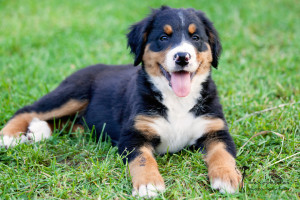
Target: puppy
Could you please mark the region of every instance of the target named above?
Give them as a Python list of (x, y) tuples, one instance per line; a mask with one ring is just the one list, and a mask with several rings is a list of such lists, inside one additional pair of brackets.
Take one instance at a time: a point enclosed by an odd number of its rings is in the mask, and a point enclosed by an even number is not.
[(203, 151), (208, 168), (208, 175), (213, 189), (217, 189), (224, 193), (237, 193), (241, 178), (240, 173), (237, 169), (235, 160), (236, 152), (233, 140), (229, 133), (215, 85), (211, 77), (212, 66), (217, 68), (221, 50), (221, 45), (217, 32), (212, 23), (203, 12), (192, 9), (173, 9), (166, 6), (152, 11), (150, 15), (141, 21), (131, 26), (127, 35), (128, 45), (135, 57), (134, 65), (125, 65), (111, 66), (99, 64), (82, 69), (65, 79), (56, 89), (32, 104), (19, 109), (1, 131), (2, 138), (1, 145), (6, 147), (13, 146), (19, 143), (31, 141), (39, 141), (50, 137), (54, 128), (53, 118), (63, 120), (69, 117), (76, 117), (75, 126), (82, 128), (85, 124), (90, 130), (94, 127), (99, 137), (104, 123), (106, 131), (110, 137), (113, 144), (118, 146), (119, 153), (126, 156), (123, 161), (128, 161), (133, 187), (133, 195), (146, 196), (155, 196), (160, 192), (165, 190), (164, 180), (160, 174), (154, 154), (163, 154), (167, 152), (176, 152), (188, 146)]

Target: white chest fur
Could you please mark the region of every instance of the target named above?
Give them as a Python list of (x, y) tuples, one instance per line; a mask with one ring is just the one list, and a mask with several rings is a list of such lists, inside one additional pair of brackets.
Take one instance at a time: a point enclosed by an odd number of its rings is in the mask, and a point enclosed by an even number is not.
[(195, 118), (192, 113), (180, 113), (173, 111), (168, 111), (168, 120), (164, 119), (165, 118), (160, 118), (155, 121), (155, 127), (157, 132), (160, 136), (161, 142), (157, 148), (155, 149), (157, 153), (161, 154), (168, 152), (176, 152), (180, 150), (186, 146), (195, 144), (196, 141), (205, 133), (206, 127), (210, 122), (210, 121), (204, 118), (199, 117)]
[(161, 143), (156, 147), (156, 152), (160, 154), (168, 152), (176, 152), (180, 150), (186, 146), (194, 144), (205, 132), (206, 126), (210, 123), (209, 119), (201, 117), (195, 117), (192, 113), (188, 112), (195, 106), (197, 100), (200, 96), (201, 87), (201, 83), (207, 79), (208, 73), (203, 75), (194, 77), (192, 84), (191, 90), (190, 94), (186, 97), (177, 97), (172, 90), (167, 84), (163, 77), (157, 77), (152, 80), (153, 82), (162, 93), (163, 95), (163, 103), (168, 109), (167, 115), (167, 119), (162, 117), (156, 119), (152, 125), (152, 128), (154, 128), (160, 137)]

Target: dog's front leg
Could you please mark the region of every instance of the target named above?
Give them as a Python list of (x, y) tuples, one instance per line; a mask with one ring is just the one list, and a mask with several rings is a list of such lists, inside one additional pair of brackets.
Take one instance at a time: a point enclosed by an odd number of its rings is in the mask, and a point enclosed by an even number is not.
[(158, 195), (157, 194), (157, 192), (164, 191), (165, 187), (163, 178), (162, 177), (159, 172), (157, 163), (152, 153), (152, 151), (151, 147), (147, 147), (146, 146), (139, 148), (139, 152), (137, 156), (129, 161), (129, 166), (130, 174), (132, 177), (132, 181), (134, 190), (133, 191), (133, 195), (146, 196), (150, 197)]
[(218, 189), (222, 193), (234, 193), (238, 192), (239, 186), (241, 183), (241, 178), (242, 180), (241, 174), (237, 168), (235, 160), (233, 156), (226, 150), (226, 145), (222, 142), (213, 142), (208, 147), (207, 152), (205, 160), (207, 164), (208, 168), (208, 175), (213, 189)]
[(211, 184), (212, 189), (218, 189), (222, 193), (234, 193), (238, 192), (239, 188), (241, 185), (242, 176), (236, 166), (235, 155), (236, 154), (235, 150), (235, 146), (233, 141), (227, 130), (222, 130), (211, 133), (208, 133), (198, 141), (202, 144), (200, 146), (204, 147), (206, 152), (205, 158), (208, 168), (208, 174)]
[(132, 196), (148, 197), (152, 197), (157, 196), (159, 192), (163, 192), (165, 190), (165, 186), (164, 181), (158, 170), (158, 166), (153, 154), (153, 148), (149, 145), (144, 145), (139, 147), (135, 147), (131, 153), (127, 157), (129, 165), (129, 171), (132, 178), (133, 190)]

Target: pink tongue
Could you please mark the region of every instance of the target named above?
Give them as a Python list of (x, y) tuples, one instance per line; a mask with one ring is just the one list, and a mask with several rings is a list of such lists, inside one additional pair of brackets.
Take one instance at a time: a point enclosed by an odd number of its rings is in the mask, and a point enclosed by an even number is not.
[(175, 94), (179, 97), (184, 97), (188, 95), (190, 91), (191, 85), (191, 81), (190, 74), (191, 73), (182, 71), (180, 72), (175, 72), (171, 73), (171, 82), (172, 88)]

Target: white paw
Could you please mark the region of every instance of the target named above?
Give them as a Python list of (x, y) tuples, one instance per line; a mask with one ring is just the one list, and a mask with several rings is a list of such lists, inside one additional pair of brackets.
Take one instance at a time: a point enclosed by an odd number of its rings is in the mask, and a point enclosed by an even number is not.
[(6, 148), (13, 147), (19, 144), (29, 142), (38, 142), (44, 139), (46, 139), (50, 137), (51, 135), (51, 130), (46, 121), (39, 120), (38, 118), (34, 118), (30, 123), (27, 133), (23, 134), (21, 132), (19, 137), (15, 137), (6, 135), (0, 135), (0, 147), (4, 147)]
[(236, 193), (238, 192), (238, 188), (234, 188), (229, 182), (222, 181), (220, 178), (216, 178), (212, 180), (211, 185), (212, 188), (218, 190), (222, 193), (224, 194), (225, 193), (229, 193), (231, 194)]
[(16, 137), (9, 136), (5, 135), (1, 136), (0, 137), (0, 147), (4, 147), (6, 148), (13, 147), (19, 144), (27, 142), (28, 140), (26, 136), (22, 135), (21, 136), (16, 138)]
[(39, 120), (38, 118), (34, 118), (31, 122), (28, 128), (26, 135), (29, 141), (38, 142), (42, 140), (50, 138), (51, 134), (51, 130), (46, 121)]
[(157, 186), (153, 184), (148, 184), (146, 185), (141, 185), (138, 190), (134, 189), (133, 190), (132, 194), (133, 196), (146, 197), (150, 198), (153, 197), (157, 196), (159, 193), (164, 191), (165, 190), (165, 186), (163, 185), (159, 185)]

